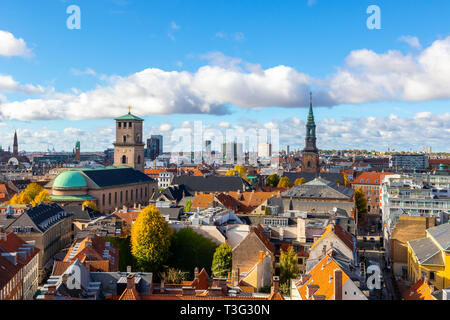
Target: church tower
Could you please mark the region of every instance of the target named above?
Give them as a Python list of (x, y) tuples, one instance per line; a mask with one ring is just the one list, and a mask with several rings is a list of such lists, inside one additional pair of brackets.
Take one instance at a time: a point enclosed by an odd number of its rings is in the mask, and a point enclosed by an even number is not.
[(143, 124), (143, 119), (131, 114), (131, 107), (129, 107), (129, 113), (123, 116), (116, 118), (116, 140), (114, 144), (114, 166), (129, 166), (144, 173), (144, 148), (145, 144), (142, 142)]
[(320, 173), (320, 167), (318, 150), (316, 146), (316, 127), (314, 119), (313, 111), (312, 106), (312, 93), (310, 93), (310, 104), (308, 117), (306, 125), (306, 130), (305, 147), (302, 153), (302, 172)]
[(13, 156), (16, 157), (18, 156), (18, 141), (17, 134), (16, 130), (14, 134), (13, 149)]

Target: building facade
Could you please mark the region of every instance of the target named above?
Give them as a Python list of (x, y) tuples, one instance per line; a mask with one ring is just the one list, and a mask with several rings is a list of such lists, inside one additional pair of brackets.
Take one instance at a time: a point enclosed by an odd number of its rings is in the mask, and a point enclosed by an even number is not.
[(126, 115), (116, 118), (116, 140), (114, 144), (114, 166), (128, 166), (139, 171), (144, 172), (144, 148), (145, 144), (142, 142), (143, 124), (143, 119), (129, 113)]

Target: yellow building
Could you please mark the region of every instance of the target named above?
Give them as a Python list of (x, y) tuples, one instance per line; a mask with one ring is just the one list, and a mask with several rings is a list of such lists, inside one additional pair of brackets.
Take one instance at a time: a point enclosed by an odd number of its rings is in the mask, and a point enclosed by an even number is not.
[(450, 224), (446, 223), (426, 230), (426, 237), (416, 240), (408, 241), (408, 279), (411, 281), (416, 282), (420, 279), (426, 279), (438, 290), (446, 288), (450, 286)]

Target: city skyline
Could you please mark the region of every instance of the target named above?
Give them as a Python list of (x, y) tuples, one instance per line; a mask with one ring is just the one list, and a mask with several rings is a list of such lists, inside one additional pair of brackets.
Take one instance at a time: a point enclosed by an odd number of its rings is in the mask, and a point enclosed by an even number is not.
[[(163, 134), (165, 151), (171, 151), (173, 144), (170, 138), (174, 129), (188, 130), (198, 120), (207, 128), (279, 130), (280, 148), (303, 149), (310, 91), (312, 91), (317, 128), (317, 148), (322, 149), (350, 149), (420, 151), (427, 145), (435, 152), (449, 152), (450, 118), (448, 107), (450, 96), (450, 50), (449, 23), (445, 16), (450, 4), (440, 1), (422, 2), (411, 8), (406, 1), (379, 1), (382, 29), (370, 31), (366, 26), (368, 1), (350, 1), (343, 6), (326, 0), (286, 2), (282, 5), (265, 2), (256, 5), (233, 2), (201, 2), (194, 4), (104, 0), (95, 3), (76, 1), (81, 11), (81, 30), (69, 30), (66, 26), (68, 1), (43, 4), (25, 1), (28, 10), (20, 10), (20, 4), (11, 2), (0, 4), (0, 144), (5, 150), (12, 144), (14, 131), (17, 130), (20, 151), (72, 150), (77, 140), (81, 141), (81, 152), (110, 149), (114, 140), (114, 117), (124, 115), (131, 104), (133, 113), (144, 119), (143, 139), (148, 139), (153, 134)], [(270, 16), (276, 10), (278, 18)]]

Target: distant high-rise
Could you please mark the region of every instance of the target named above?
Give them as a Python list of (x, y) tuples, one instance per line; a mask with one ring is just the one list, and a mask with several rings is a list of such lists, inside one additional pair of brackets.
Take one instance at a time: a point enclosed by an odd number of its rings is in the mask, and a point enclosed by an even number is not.
[(310, 105), (309, 110), (306, 127), (305, 147), (302, 153), (302, 172), (307, 172), (316, 173), (320, 172), (319, 154), (316, 145), (316, 128), (313, 111), (312, 104), (312, 93), (310, 93)]
[(16, 157), (18, 156), (18, 141), (17, 134), (16, 130), (14, 134), (13, 149), (13, 156)]
[(161, 135), (151, 135), (151, 139), (147, 139), (147, 147), (150, 157), (151, 161), (152, 160), (156, 159), (159, 155), (163, 154), (163, 136)]

